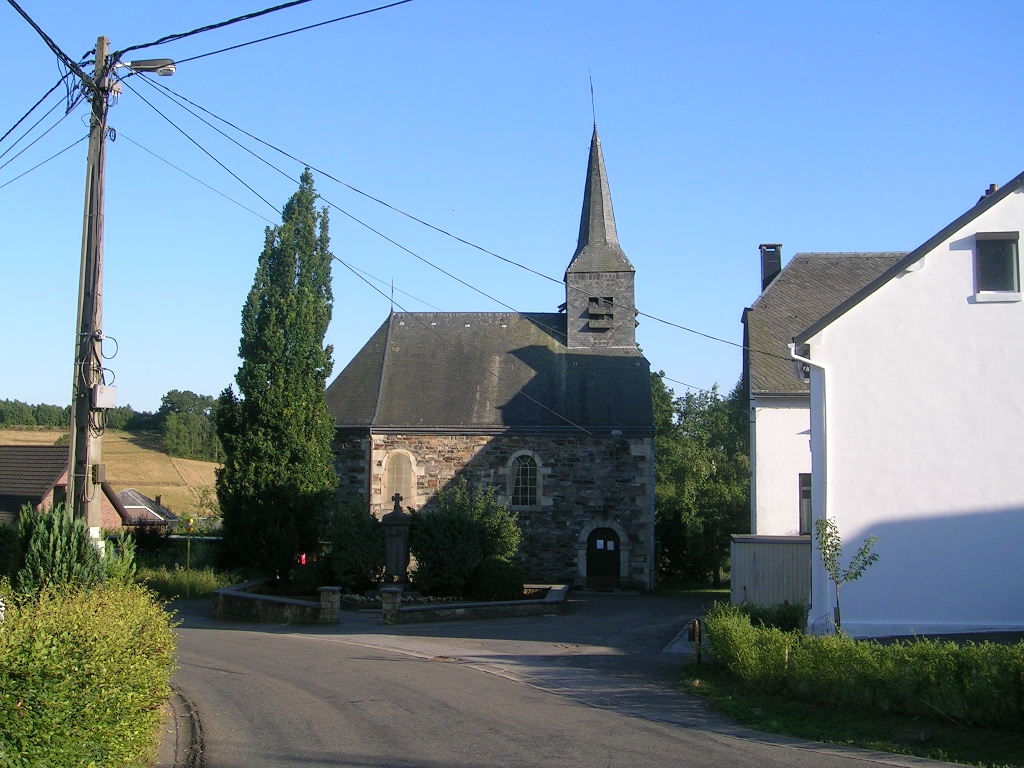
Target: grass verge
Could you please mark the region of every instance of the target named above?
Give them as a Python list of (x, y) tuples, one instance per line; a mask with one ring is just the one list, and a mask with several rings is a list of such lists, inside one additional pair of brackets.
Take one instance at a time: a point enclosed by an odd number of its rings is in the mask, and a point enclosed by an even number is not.
[(706, 698), (715, 710), (741, 724), (761, 731), (822, 742), (992, 768), (1019, 768), (1024, 765), (1024, 742), (1019, 731), (1015, 732), (968, 727), (953, 722), (887, 714), (879, 715), (824, 708), (783, 697), (753, 692), (744, 687), (741, 681), (720, 665), (706, 663), (701, 665), (691, 664), (685, 668), (682, 683), (686, 691)]
[(242, 580), (241, 576), (233, 572), (218, 571), (210, 567), (202, 567), (187, 569), (180, 566), (169, 567), (163, 565), (154, 567), (143, 567), (138, 569), (138, 579), (163, 598), (168, 599), (208, 597), (217, 589), (225, 588)]

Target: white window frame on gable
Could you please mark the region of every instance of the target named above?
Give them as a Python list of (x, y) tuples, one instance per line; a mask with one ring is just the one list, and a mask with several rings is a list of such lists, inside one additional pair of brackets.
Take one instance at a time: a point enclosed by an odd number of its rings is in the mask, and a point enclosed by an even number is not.
[(980, 232), (975, 235), (974, 265), (975, 291), (974, 301), (981, 303), (1021, 301), (1019, 258), (1019, 231), (1007, 232)]

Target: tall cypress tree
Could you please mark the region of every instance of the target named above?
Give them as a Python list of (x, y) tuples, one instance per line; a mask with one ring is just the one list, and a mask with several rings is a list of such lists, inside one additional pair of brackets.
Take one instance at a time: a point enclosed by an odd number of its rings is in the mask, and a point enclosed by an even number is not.
[(332, 312), (331, 267), (327, 209), (318, 211), (312, 175), (306, 168), (298, 191), (284, 207), (282, 225), (268, 229), (255, 278), (242, 312), (242, 331), (239, 352), (242, 362), (235, 378), (238, 394), (229, 386), (219, 397), (217, 428), (225, 453), (224, 466), (217, 473), (217, 490), (226, 542), (240, 559), (286, 580), (298, 554), (316, 548), (327, 506), (337, 486), (331, 447), (334, 425), (325, 402), (325, 385), (332, 368), (332, 347), (323, 343)]

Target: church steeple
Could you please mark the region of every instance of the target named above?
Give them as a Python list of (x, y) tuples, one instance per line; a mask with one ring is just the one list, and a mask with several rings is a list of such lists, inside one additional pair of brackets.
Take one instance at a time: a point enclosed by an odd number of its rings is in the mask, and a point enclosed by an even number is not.
[(587, 347), (610, 348), (635, 347), (635, 326), (634, 269), (619, 243), (607, 174), (599, 135), (595, 124), (592, 136), (577, 248), (565, 273), (567, 324), (567, 345), (571, 348)]
[(617, 233), (611, 196), (600, 138), (595, 124), (592, 135), (577, 248), (567, 271), (632, 271), (633, 267), (620, 246)]

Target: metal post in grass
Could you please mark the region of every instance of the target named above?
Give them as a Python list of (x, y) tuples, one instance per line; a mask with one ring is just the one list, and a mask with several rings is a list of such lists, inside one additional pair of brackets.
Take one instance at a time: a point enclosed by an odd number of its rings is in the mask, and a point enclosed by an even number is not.
[(190, 516), (186, 521), (186, 599), (190, 598), (191, 576), (191, 542), (194, 529), (195, 519)]

